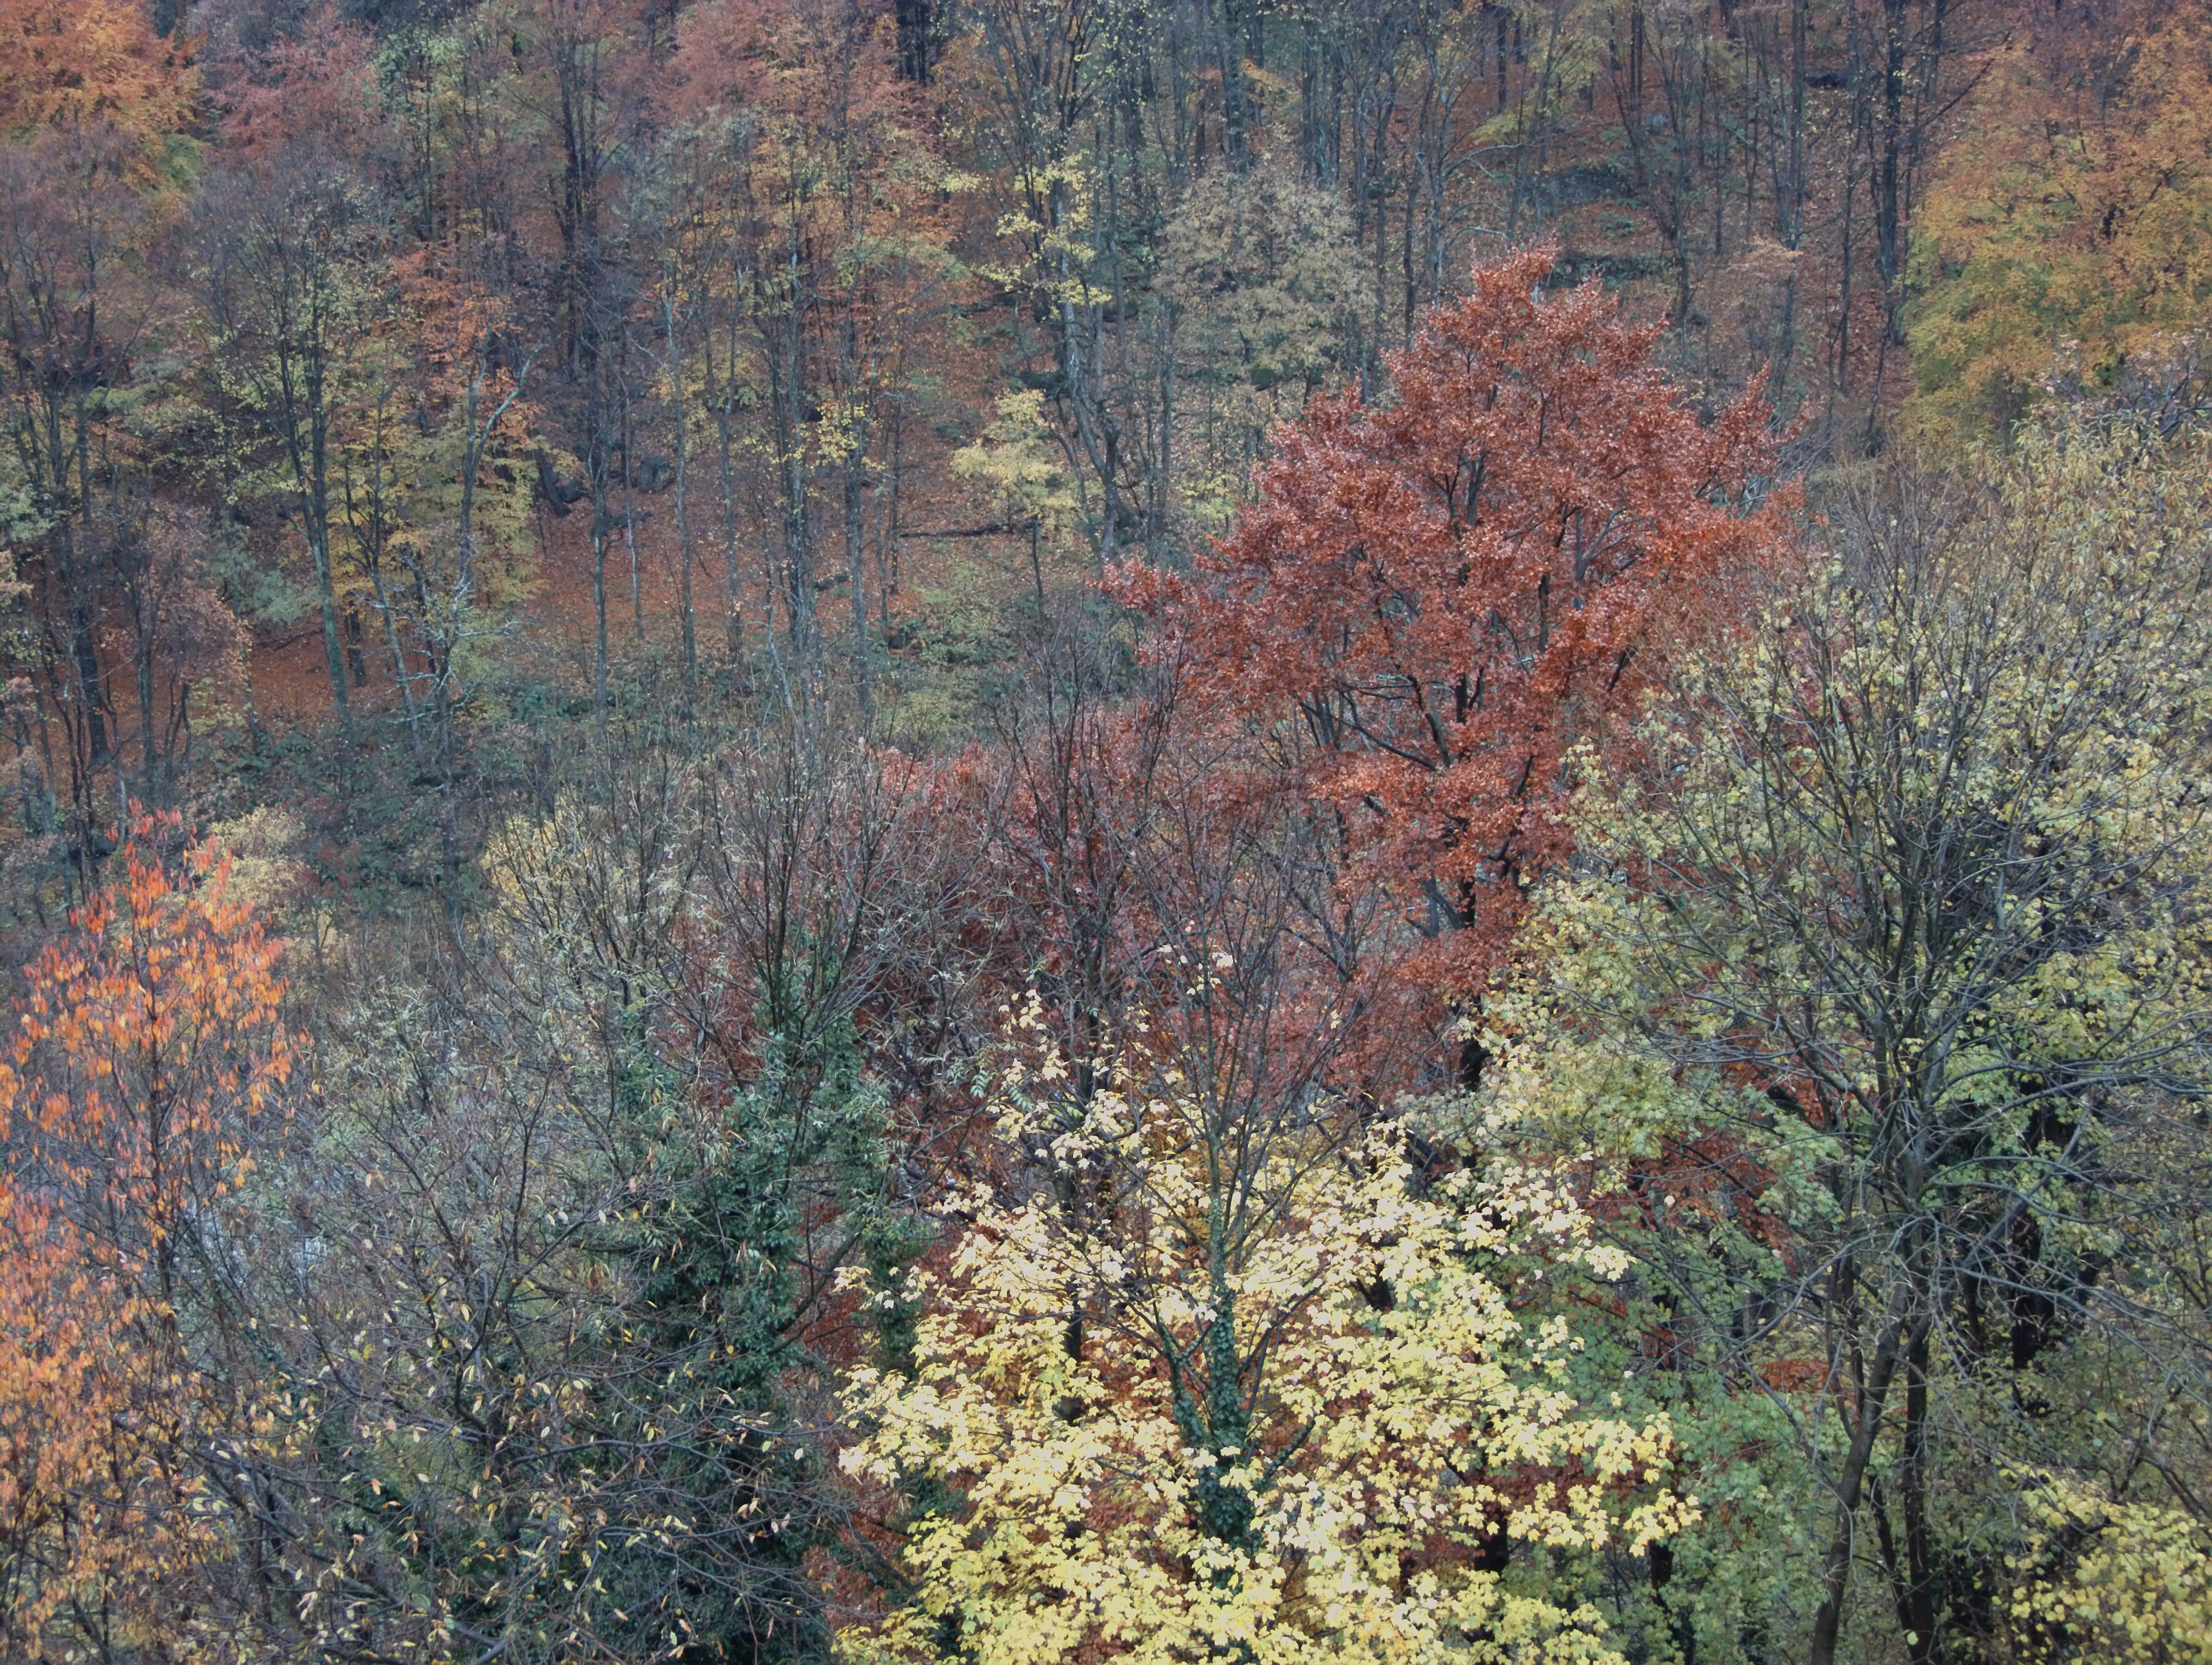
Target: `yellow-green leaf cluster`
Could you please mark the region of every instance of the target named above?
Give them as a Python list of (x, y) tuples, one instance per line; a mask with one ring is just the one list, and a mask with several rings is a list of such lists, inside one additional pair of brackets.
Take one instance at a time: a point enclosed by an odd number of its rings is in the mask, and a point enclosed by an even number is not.
[[(1518, 1592), (1486, 1565), (1485, 1548), (1517, 1539), (1563, 1547), (1643, 1547), (1695, 1518), (1695, 1500), (1664, 1489), (1673, 1448), (1668, 1424), (1594, 1414), (1566, 1390), (1567, 1363), (1580, 1346), (1562, 1319), (1525, 1322), (1483, 1268), (1504, 1252), (1534, 1252), (1618, 1277), (1626, 1262), (1596, 1246), (1572, 1198), (1533, 1174), (1480, 1182), (1465, 1170), (1424, 1188), (1394, 1125), (1328, 1140), (1322, 1118), (1238, 1146), (1176, 1069), (1143, 1087), (1122, 1068), (1100, 1069), (1086, 1099), (1065, 1063), (1052, 1057), (1001, 1082), (1002, 1130), (1036, 1151), (1066, 1182), (1011, 1201), (981, 1189), (957, 1201), (967, 1225), (939, 1270), (916, 1269), (896, 1293), (923, 1310), (911, 1371), (863, 1369), (851, 1381), (847, 1406), (866, 1432), (843, 1462), (865, 1483), (939, 1498), (908, 1522), (902, 1554), (917, 1599), (880, 1625), (845, 1633), (850, 1658), (934, 1658), (950, 1637), (980, 1665), (1037, 1665), (1061, 1659), (1464, 1662), (1611, 1659), (1596, 1613)], [(1061, 1092), (1062, 1132), (1039, 1135), (1038, 1092)]]

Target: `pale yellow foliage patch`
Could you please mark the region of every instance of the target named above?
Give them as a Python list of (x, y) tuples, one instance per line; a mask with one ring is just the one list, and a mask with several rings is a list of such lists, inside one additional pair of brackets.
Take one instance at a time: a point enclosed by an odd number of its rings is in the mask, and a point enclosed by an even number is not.
[(2115, 1501), (2099, 1488), (2060, 1474), (2039, 1473), (2022, 1476), (2021, 1500), (2027, 1530), (2014, 1566), (2020, 1581), (2010, 1595), (2010, 1616), (2021, 1631), (2022, 1658), (2093, 1657), (2116, 1665), (2164, 1665), (2167, 1662), (2212, 1660), (2212, 1537), (2203, 1523), (2177, 1507)]
[[(1458, 1662), (1611, 1661), (1596, 1614), (1511, 1592), (1475, 1555), (1497, 1534), (1558, 1547), (1644, 1546), (1695, 1519), (1695, 1500), (1665, 1490), (1673, 1446), (1668, 1425), (1589, 1415), (1565, 1389), (1566, 1363), (1578, 1346), (1562, 1320), (1525, 1323), (1482, 1268), (1490, 1256), (1534, 1250), (1618, 1277), (1626, 1262), (1596, 1247), (1573, 1199), (1529, 1172), (1480, 1180), (1462, 1171), (1423, 1194), (1395, 1125), (1330, 1137), (1322, 1117), (1239, 1141), (1173, 1069), (1156, 1074), (1157, 1093), (1109, 1066), (1083, 1099), (1065, 1063), (1052, 1056), (1001, 1082), (1000, 1128), (1065, 1182), (1013, 1203), (981, 1190), (956, 1202), (967, 1226), (944, 1269), (866, 1297), (912, 1301), (923, 1310), (911, 1373), (863, 1369), (850, 1383), (847, 1408), (867, 1434), (843, 1456), (856, 1478), (947, 1500), (908, 1523), (902, 1554), (918, 1599), (880, 1625), (844, 1633), (850, 1660), (939, 1658), (951, 1633), (976, 1665), (1038, 1665), (1061, 1659)], [(1060, 1130), (1039, 1134), (1048, 1099)]]

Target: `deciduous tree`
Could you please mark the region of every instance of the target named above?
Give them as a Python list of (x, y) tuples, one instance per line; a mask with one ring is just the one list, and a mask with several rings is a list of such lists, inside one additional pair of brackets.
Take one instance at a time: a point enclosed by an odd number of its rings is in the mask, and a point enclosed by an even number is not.
[[(47, 129), (106, 124), (117, 129), (142, 147), (185, 130), (194, 118), (198, 90), (188, 39), (155, 35), (148, 9), (130, 0), (7, 0), (0, 8), (0, 135), (27, 136)], [(152, 160), (150, 151), (140, 152), (141, 170)]]
[[(1859, 1577), (1878, 1577), (1908, 1657), (1932, 1662), (2013, 1578), (1983, 1545), (2035, 1540), (2053, 1557), (2029, 1581), (2121, 1578), (2138, 1547), (2069, 1564), (2051, 1523), (2081, 1509), (2180, 1547), (2157, 1511), (2203, 1508), (2203, 1414), (2212, 1364), (2197, 1296), (2204, 1149), (2193, 1105), (2212, 1089), (2212, 993), (2194, 950), (2212, 904), (2200, 778), (2212, 657), (2202, 607), (2208, 514), (2196, 445), (2172, 457), (2127, 425), (2038, 433), (1990, 489), (1927, 487), (1864, 499), (1836, 517), (1840, 551), (1765, 608), (1760, 628), (1736, 650), (1698, 656), (1651, 729), (1650, 770), (1603, 769), (1579, 818), (1588, 865), (1553, 894), (1528, 952), (1548, 1002), (1529, 1026), (1582, 1147), (1708, 1173), (1680, 1188), (1685, 1209), (1644, 1239), (1676, 1305), (1675, 1345), (1785, 1410), (1830, 1523), (1804, 1656), (1819, 1665), (1844, 1655)], [(2033, 1469), (2057, 1474), (2046, 1500), (2013, 1520), (2018, 1478)], [(2050, 1613), (2060, 1596), (2023, 1592), (2023, 1612)]]
[(1936, 440), (1960, 429), (2004, 434), (2051, 387), (2100, 397), (2122, 391), (2130, 357), (2174, 353), (2202, 360), (2196, 342), (2212, 312), (2212, 263), (2204, 253), (2212, 208), (2212, 15), (2194, 3), (2130, 8), (2127, 27), (2020, 27), (1975, 92), (1970, 119), (1940, 158), (1911, 242), (1914, 300), (1905, 319), (1917, 388), (1903, 415), (1907, 426)]
[(1750, 500), (1772, 463), (1765, 408), (1753, 391), (1704, 420), (1652, 360), (1656, 331), (1629, 323), (1597, 285), (1547, 294), (1555, 253), (1538, 249), (1475, 272), (1468, 298), (1433, 315), (1412, 349), (1389, 360), (1390, 398), (1370, 403), (1354, 391), (1320, 402), (1276, 435), (1277, 456), (1259, 472), (1259, 499), (1189, 579), (1124, 568), (1117, 590), (1152, 610), (1224, 710), (1277, 730), (1292, 768), (1340, 816), (1346, 838), (1371, 853), (1369, 881), (1387, 886), (1439, 945), (1431, 975), (1464, 992), (1478, 987), (1519, 919), (1523, 889), (1569, 846), (1559, 809), (1565, 754), (1579, 741), (1613, 743), (1679, 642), (1696, 633), (1741, 573), (1758, 567), (1784, 529), (1779, 506)]
[(226, 867), (204, 845), (179, 863), (161, 853), (176, 825), (142, 818), (131, 830), (113, 884), (97, 892), (31, 966), (0, 1087), (0, 1373), (7, 1380), (0, 1433), (0, 1570), (7, 1583), (0, 1632), (21, 1652), (155, 1649), (178, 1640), (194, 1562), (212, 1556), (227, 1522), (206, 1488), (206, 1467), (226, 1440), (248, 1432), (258, 1380), (243, 1347), (227, 1229), (251, 1172), (255, 1123), (275, 1118), (292, 1070), (291, 1043), (280, 1018), (282, 948), (226, 889)]
[[(1536, 1175), (1459, 1172), (1431, 1190), (1418, 1187), (1395, 1128), (1351, 1130), (1320, 1105), (1303, 1118), (1246, 1118), (1170, 1053), (1146, 1061), (1141, 1043), (1081, 1061), (1036, 1044), (1049, 1020), (1034, 1002), (1014, 1019), (1022, 1044), (994, 1100), (1003, 1136), (1061, 1180), (1024, 1201), (979, 1189), (954, 1203), (965, 1223), (945, 1266), (869, 1292), (920, 1309), (911, 1359), (856, 1373), (847, 1401), (866, 1436), (845, 1456), (850, 1473), (911, 1497), (898, 1547), (914, 1596), (879, 1626), (848, 1633), (863, 1657), (927, 1660), (954, 1647), (989, 1665), (1098, 1658), (1187, 1662), (1232, 1655), (1279, 1665), (1311, 1657), (1407, 1661), (1611, 1660), (1594, 1614), (1505, 1585), (1485, 1553), (1498, 1540), (1639, 1549), (1692, 1520), (1695, 1506), (1654, 1488), (1671, 1466), (1665, 1421), (1632, 1422), (1577, 1405), (1562, 1384), (1575, 1341), (1564, 1323), (1525, 1326), (1482, 1268), (1489, 1258), (1533, 1241), (1618, 1275), (1569, 1199)], [(1237, 973), (1219, 963), (1184, 968), (1199, 983)]]

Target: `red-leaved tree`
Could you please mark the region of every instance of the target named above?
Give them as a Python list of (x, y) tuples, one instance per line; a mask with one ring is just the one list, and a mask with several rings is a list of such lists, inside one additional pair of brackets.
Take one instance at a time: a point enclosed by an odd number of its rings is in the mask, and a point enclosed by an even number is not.
[(1411, 348), (1389, 360), (1389, 398), (1370, 403), (1352, 391), (1320, 401), (1279, 433), (1254, 504), (1189, 577), (1122, 568), (1116, 591), (1152, 614), (1221, 710), (1267, 729), (1316, 802), (1334, 814), (1358, 884), (1386, 887), (1433, 946), (1425, 955), (1436, 987), (1467, 996), (1498, 962), (1532, 880), (1564, 855), (1569, 838), (1559, 814), (1570, 751), (1581, 741), (1619, 744), (1673, 645), (1726, 612), (1729, 577), (1766, 558), (1784, 534), (1780, 501), (1757, 490), (1774, 466), (1767, 406), (1756, 388), (1705, 418), (1653, 361), (1659, 329), (1627, 321), (1599, 284), (1546, 294), (1556, 251), (1540, 247), (1476, 270), (1467, 297), (1433, 314)]

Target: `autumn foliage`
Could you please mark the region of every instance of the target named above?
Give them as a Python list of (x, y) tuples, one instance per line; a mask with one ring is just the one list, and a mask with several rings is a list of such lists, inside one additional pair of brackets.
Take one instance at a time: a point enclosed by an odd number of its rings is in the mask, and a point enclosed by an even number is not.
[(1931, 178), (1912, 252), (1916, 298), (1906, 317), (1917, 388), (1903, 415), (1907, 427), (1936, 442), (1960, 429), (2008, 432), (2031, 406), (2052, 392), (2159, 403), (2186, 392), (2205, 361), (2202, 337), (2212, 296), (2212, 11), (2197, 0), (2118, 7), (2114, 29), (2024, 27), (2010, 31), (1975, 86), (1960, 132)]
[(245, 1384), (210, 1383), (195, 1360), (205, 1341), (180, 1327), (179, 1291), (206, 1281), (210, 1256), (220, 1256), (222, 1204), (252, 1172), (244, 1138), (290, 1076), (291, 1046), (279, 1020), (281, 948), (226, 890), (226, 869), (203, 847), (178, 863), (158, 853), (176, 826), (147, 817), (134, 826), (115, 885), (95, 894), (31, 966), (0, 1093), (0, 1637), (13, 1656), (39, 1656), (50, 1625), (65, 1617), (76, 1638), (125, 1646), (172, 1632), (163, 1588), (209, 1540), (196, 1449), (214, 1434)]
[(2212, 1662), (2212, 0), (0, 0), (0, 1657), (152, 1665), (2167, 1665)]
[(1767, 407), (1753, 388), (1705, 420), (1656, 363), (1658, 330), (1631, 322), (1597, 284), (1546, 294), (1557, 251), (1534, 249), (1475, 271), (1466, 299), (1433, 313), (1411, 349), (1389, 359), (1389, 396), (1370, 401), (1347, 389), (1276, 433), (1276, 456), (1257, 473), (1257, 500), (1187, 581), (1151, 570), (1124, 570), (1121, 592), (1152, 610), (1224, 710), (1271, 726), (1291, 767), (1331, 804), (1382, 882), (1439, 943), (1431, 973), (1465, 987), (1497, 963), (1530, 885), (1568, 846), (1558, 811), (1574, 745), (1616, 742), (1683, 637), (1698, 633), (1726, 603), (1731, 578), (1756, 566), (1784, 531), (1780, 506), (1750, 498), (1775, 466)]
[(143, 140), (179, 131), (189, 121), (197, 92), (189, 41), (155, 36), (146, 8), (130, 0), (7, 0), (0, 5), (0, 132), (24, 133), (89, 121), (106, 121)]
[[(984, 1665), (1033, 1665), (1079, 1656), (1164, 1665), (1233, 1650), (1261, 1665), (1290, 1665), (1320, 1650), (1347, 1665), (1495, 1665), (1536, 1656), (1619, 1665), (1594, 1612), (1501, 1586), (1493, 1560), (1508, 1539), (1560, 1547), (1645, 1546), (1692, 1523), (1695, 1503), (1662, 1487), (1674, 1456), (1668, 1420), (1609, 1417), (1565, 1390), (1565, 1326), (1524, 1323), (1484, 1270), (1533, 1245), (1557, 1268), (1587, 1267), (1600, 1286), (1626, 1271), (1626, 1260), (1595, 1246), (1574, 1200), (1534, 1175), (1505, 1172), (1478, 1186), (1466, 1172), (1422, 1195), (1393, 1125), (1363, 1137), (1318, 1117), (1225, 1163), (1222, 1109), (1175, 1058), (1067, 1058), (1026, 1045), (991, 1101), (1004, 1137), (1046, 1148), (1063, 1184), (1012, 1208), (977, 1190), (943, 1271), (916, 1269), (896, 1294), (921, 1312), (911, 1368), (854, 1371), (848, 1402), (868, 1436), (846, 1453), (847, 1470), (884, 1486), (955, 1488), (967, 1507), (915, 1512), (902, 1550), (918, 1599), (850, 1644), (888, 1662), (937, 1658), (950, 1638)], [(1065, 1197), (1093, 1188), (1115, 1202), (1086, 1219)], [(1012, 1022), (1032, 1036), (1044, 1026), (1033, 1001)]]

